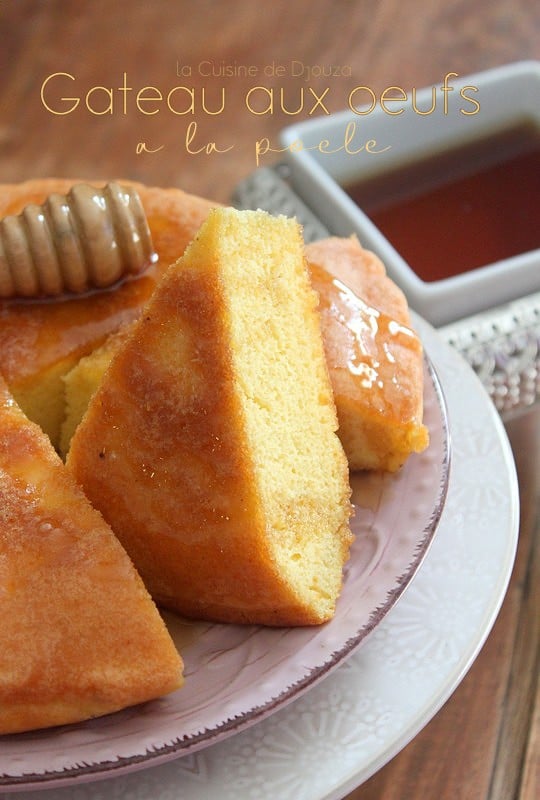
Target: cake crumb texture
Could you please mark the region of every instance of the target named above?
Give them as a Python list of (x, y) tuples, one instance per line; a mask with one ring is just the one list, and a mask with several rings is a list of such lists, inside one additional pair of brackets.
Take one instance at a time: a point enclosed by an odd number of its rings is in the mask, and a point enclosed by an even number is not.
[(67, 464), (95, 506), (99, 508), (128, 551), (156, 602), (188, 616), (222, 621), (276, 625), (318, 624), (333, 617), (352, 538), (349, 526), (351, 510), (347, 460), (337, 434), (337, 416), (323, 348), (317, 302), (306, 267), (300, 228), (295, 221), (257, 211), (213, 210), (182, 258), (167, 271), (142, 315), (116, 353), (71, 442)]

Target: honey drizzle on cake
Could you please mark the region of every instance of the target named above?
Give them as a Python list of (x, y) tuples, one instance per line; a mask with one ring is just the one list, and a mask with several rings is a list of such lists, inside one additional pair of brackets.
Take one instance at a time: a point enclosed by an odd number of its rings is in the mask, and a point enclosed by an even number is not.
[[(329, 367), (346, 369), (360, 380), (364, 389), (384, 389), (388, 376), (384, 374), (381, 356), (390, 364), (396, 364), (396, 358), (392, 348), (395, 343), (417, 352), (422, 347), (418, 337), (412, 329), (367, 303), (359, 297), (340, 280), (316, 264), (310, 264), (310, 270), (315, 287), (319, 292), (319, 309), (322, 314), (330, 314), (346, 332), (341, 341), (342, 347), (326, 351)], [(391, 381), (397, 389), (400, 389), (396, 372), (392, 371)]]

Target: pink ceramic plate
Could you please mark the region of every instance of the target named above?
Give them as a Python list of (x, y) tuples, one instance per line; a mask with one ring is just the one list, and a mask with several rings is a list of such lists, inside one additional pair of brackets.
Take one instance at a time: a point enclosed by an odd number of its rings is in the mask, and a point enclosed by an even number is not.
[(306, 691), (349, 656), (376, 626), (401, 595), (420, 564), (434, 534), (444, 504), (449, 474), (449, 436), (444, 399), (432, 368), (426, 362), (425, 421), (430, 431), (430, 446), (423, 454), (413, 456), (397, 475), (357, 474), (352, 476), (353, 498), (357, 511), (352, 525), (356, 536), (335, 618), (323, 627), (301, 629), (271, 629), (183, 622), (168, 614), (166, 619), (185, 660), (185, 688), (163, 699), (82, 724), (45, 731), (3, 737), (0, 741), (0, 789), (9, 790), (40, 788), (111, 776), (191, 753), (231, 735), (262, 719)]

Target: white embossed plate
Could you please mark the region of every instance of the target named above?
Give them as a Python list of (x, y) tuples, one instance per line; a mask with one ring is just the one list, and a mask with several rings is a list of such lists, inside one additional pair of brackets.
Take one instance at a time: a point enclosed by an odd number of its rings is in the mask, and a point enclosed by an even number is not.
[(443, 507), (449, 478), (449, 434), (443, 397), (433, 370), (426, 361), (425, 418), (432, 439), (424, 454), (412, 456), (398, 475), (352, 475), (353, 497), (357, 510), (352, 526), (357, 536), (345, 574), (344, 588), (333, 621), (318, 628), (284, 629), (184, 623), (168, 614), (167, 621), (184, 657), (186, 681), (183, 689), (165, 698), (103, 718), (53, 730), (3, 737), (0, 741), (0, 788), (6, 791), (48, 787), (112, 776), (197, 752), (269, 716), (306, 691), (351, 655), (393, 606), (417, 570), (432, 539)]

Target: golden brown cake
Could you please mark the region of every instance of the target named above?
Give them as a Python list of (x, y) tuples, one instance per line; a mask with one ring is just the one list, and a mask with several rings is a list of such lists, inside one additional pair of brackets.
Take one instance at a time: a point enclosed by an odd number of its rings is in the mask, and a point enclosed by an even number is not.
[[(356, 238), (332, 238), (308, 245), (306, 249), (312, 284), (318, 293), (324, 346), (339, 420), (339, 434), (352, 470), (370, 469), (397, 470), (413, 452), (421, 452), (429, 443), (429, 434), (423, 423), (423, 356), (421, 343), (411, 327), (407, 302), (401, 290), (387, 277), (381, 261), (372, 253), (363, 249)], [(97, 388), (117, 346), (117, 338), (113, 335), (102, 347), (75, 366), (66, 376), (66, 416), (61, 439), (61, 453), (67, 453), (70, 439), (84, 412), (90, 398)], [(350, 285), (354, 285), (358, 294), (351, 292)]]
[(336, 434), (337, 418), (323, 350), (316, 296), (310, 285), (299, 227), (293, 221), (256, 212), (215, 209), (184, 256), (166, 274), (132, 331), (115, 355), (73, 439), (67, 462), (75, 477), (126, 547), (156, 602), (188, 616), (232, 622), (289, 625), (317, 624), (332, 618), (352, 537), (348, 523), (351, 510), (346, 456)]
[[(407, 337), (403, 329), (411, 324), (404, 295), (386, 275), (383, 264), (373, 254), (361, 248), (357, 240), (332, 238), (306, 246), (307, 258), (313, 261), (312, 280), (321, 297), (323, 338), (340, 422), (340, 435), (352, 469), (398, 469), (412, 452), (421, 451), (428, 444), (428, 434), (422, 423), (422, 400), (423, 382), (421, 346), (416, 336)], [(184, 251), (212, 207), (210, 202), (174, 189), (159, 189), (121, 181), (137, 188), (145, 210), (159, 259), (139, 278), (127, 280), (108, 290), (94, 292), (67, 300), (25, 301), (0, 300), (0, 366), (13, 393), (26, 414), (46, 431), (56, 448), (65, 453), (71, 435), (113, 352), (109, 345), (77, 370), (77, 363), (100, 346), (109, 335), (140, 314), (166, 267)], [(41, 203), (51, 192), (66, 193), (76, 180), (42, 179), (14, 185), (0, 185), (0, 216), (19, 213), (28, 203)], [(396, 335), (389, 333), (393, 326), (381, 325), (363, 360), (373, 372), (373, 363), (378, 362), (378, 376), (383, 379), (384, 389), (372, 382), (367, 388), (366, 377), (349, 358), (352, 346), (358, 352), (358, 341), (350, 317), (366, 317), (366, 303), (368, 316), (373, 321), (373, 310), (401, 325)], [(340, 279), (361, 299), (354, 301), (326, 277), (326, 270)], [(68, 419), (65, 423), (64, 377), (75, 368), (73, 378), (68, 379)], [(390, 348), (396, 358), (392, 365), (386, 356)]]
[(339, 418), (339, 434), (348, 458), (350, 470), (373, 469), (396, 471), (413, 452), (421, 452), (429, 443), (429, 434), (423, 423), (423, 354), (420, 340), (411, 328), (407, 302), (402, 292), (387, 276), (382, 262), (372, 253), (362, 248), (355, 236), (348, 239), (331, 238), (307, 245), (306, 250), (313, 285), (320, 295), (320, 310), (325, 350)]
[(41, 430), (23, 415), (0, 377), (0, 610), (2, 646), (0, 650), (0, 734), (5, 734), (80, 721), (146, 701), (177, 689), (182, 684), (182, 661), (152, 601), (129, 558), (99, 513), (93, 509)]
[[(128, 181), (122, 181), (138, 190), (148, 221), (158, 261), (139, 277), (129, 279), (112, 288), (58, 301), (0, 300), (0, 369), (15, 397), (26, 414), (46, 432), (57, 447), (64, 411), (64, 403), (62, 377), (85, 355), (92, 351), (123, 324), (137, 317), (164, 270), (179, 257), (214, 204), (176, 189), (152, 188)], [(17, 184), (0, 184), (0, 217), (19, 214), (24, 207), (32, 203), (41, 204), (50, 193), (66, 194), (79, 181), (56, 179), (37, 179)], [(92, 185), (103, 186), (105, 181), (96, 181)]]

